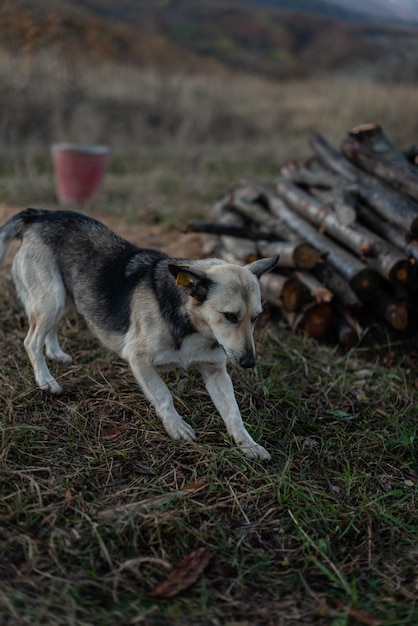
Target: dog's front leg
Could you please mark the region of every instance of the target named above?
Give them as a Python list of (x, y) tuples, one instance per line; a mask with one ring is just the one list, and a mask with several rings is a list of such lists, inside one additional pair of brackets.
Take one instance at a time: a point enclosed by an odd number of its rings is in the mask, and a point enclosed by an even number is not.
[(265, 448), (255, 442), (246, 429), (243, 422), (238, 405), (236, 401), (232, 381), (224, 365), (217, 366), (213, 365), (202, 364), (199, 368), (204, 380), (207, 389), (227, 428), (228, 432), (233, 438), (236, 444), (247, 457), (254, 458), (259, 458), (263, 460), (270, 460), (270, 455)]
[(175, 409), (172, 396), (167, 386), (161, 378), (155, 368), (149, 363), (132, 358), (129, 362), (134, 375), (146, 397), (153, 406), (161, 419), (165, 429), (171, 438), (176, 439), (194, 440), (196, 436), (192, 428)]

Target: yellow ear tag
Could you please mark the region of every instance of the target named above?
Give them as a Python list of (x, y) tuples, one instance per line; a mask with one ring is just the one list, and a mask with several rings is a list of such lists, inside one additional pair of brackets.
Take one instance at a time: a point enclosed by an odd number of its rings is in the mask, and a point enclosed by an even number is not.
[(181, 287), (186, 286), (193, 283), (193, 280), (191, 276), (185, 273), (181, 272), (179, 272), (176, 279), (176, 285)]

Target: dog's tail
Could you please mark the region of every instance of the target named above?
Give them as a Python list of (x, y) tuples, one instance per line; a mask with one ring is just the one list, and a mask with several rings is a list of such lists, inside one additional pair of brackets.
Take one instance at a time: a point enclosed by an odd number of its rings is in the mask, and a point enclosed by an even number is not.
[(28, 208), (12, 217), (0, 227), (0, 268), (5, 264), (9, 254), (11, 244), (14, 239), (22, 239), (25, 231), (28, 226), (39, 218), (45, 211), (37, 209)]

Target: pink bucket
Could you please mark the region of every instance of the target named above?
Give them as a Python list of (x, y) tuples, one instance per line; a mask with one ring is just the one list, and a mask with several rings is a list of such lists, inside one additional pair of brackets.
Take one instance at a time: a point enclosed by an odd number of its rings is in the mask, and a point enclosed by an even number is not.
[(63, 204), (82, 203), (92, 200), (99, 190), (105, 174), (108, 160), (109, 148), (105, 146), (82, 146), (62, 143), (64, 144), (52, 144), (51, 149), (54, 168), (56, 189), (58, 201)]

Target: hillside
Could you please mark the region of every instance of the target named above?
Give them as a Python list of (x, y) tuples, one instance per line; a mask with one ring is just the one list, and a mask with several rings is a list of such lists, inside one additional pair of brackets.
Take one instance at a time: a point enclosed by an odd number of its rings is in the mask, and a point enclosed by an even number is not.
[(406, 25), (418, 24), (418, 0), (401, 0), (396, 2), (389, 0), (369, 0), (365, 2), (361, 0), (317, 0), (313, 2), (309, 0), (230, 0), (237, 4), (242, 4), (272, 7), (326, 16), (347, 21), (362, 22), (394, 23)]
[(418, 74), (418, 39), (415, 31), (406, 28), (346, 22), (324, 15), (315, 15), (264, 6), (257, 7), (218, 0), (184, 0), (153, 2), (121, 0), (117, 3), (109, 0), (45, 0), (42, 5), (23, 0), (3, 3), (0, 9), (0, 45), (16, 52), (40, 49), (53, 45), (69, 52), (102, 58), (109, 58), (176, 71), (239, 71), (283, 79), (329, 74), (370, 76), (386, 80), (407, 81), (414, 80)]

